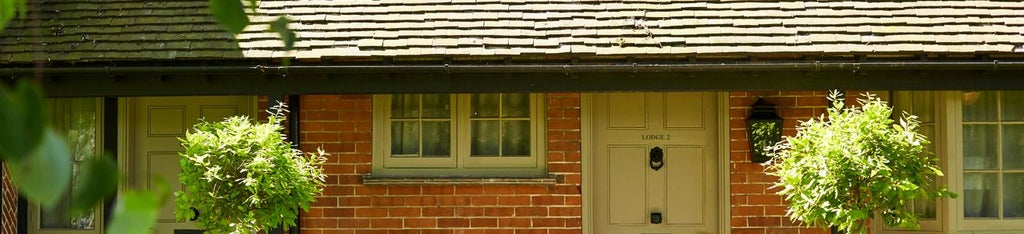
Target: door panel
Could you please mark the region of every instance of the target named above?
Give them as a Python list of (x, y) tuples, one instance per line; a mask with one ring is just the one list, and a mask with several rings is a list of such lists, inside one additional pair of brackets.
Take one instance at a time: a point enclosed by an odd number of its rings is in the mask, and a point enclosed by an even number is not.
[[(618, 189), (609, 190), (608, 196), (610, 197), (608, 205), (616, 212), (611, 213), (609, 222), (613, 224), (644, 224), (646, 220), (643, 215), (646, 212), (644, 208), (646, 200), (642, 198), (647, 196), (646, 185), (646, 177), (644, 172), (647, 168), (647, 164), (641, 161), (635, 160), (629, 160), (625, 157), (607, 157), (608, 167), (607, 171), (610, 178), (606, 186)], [(639, 155), (646, 154), (645, 146), (641, 145), (637, 146), (632, 146), (625, 145), (621, 146), (609, 146), (607, 156), (612, 155)]]
[[(672, 184), (667, 184), (663, 185), (667, 188), (666, 213), (666, 223), (669, 225), (702, 225), (704, 220), (705, 215), (703, 209), (690, 209), (693, 207), (701, 207), (705, 202), (705, 194), (701, 193), (694, 193), (694, 188), (703, 188), (705, 183), (705, 158), (700, 156), (704, 155), (702, 146), (668, 146), (666, 150), (666, 164), (673, 164), (671, 168), (667, 167), (662, 170), (666, 170), (667, 178), (672, 178)], [(675, 198), (683, 198), (685, 197), (690, 199), (672, 199)]]
[[(592, 115), (594, 132), (592, 149), (593, 155), (593, 219), (596, 234), (669, 233), (673, 234), (716, 233), (718, 229), (718, 198), (716, 194), (717, 168), (717, 127), (715, 93), (611, 93), (593, 95)], [(655, 146), (663, 150), (663, 166), (656, 170), (651, 166), (651, 151)], [(652, 212), (661, 213), (663, 222), (655, 225), (650, 218)]]
[(648, 123), (645, 114), (647, 114), (646, 96), (642, 93), (613, 93), (607, 95), (611, 96), (606, 103), (609, 112), (618, 113), (639, 113), (636, 115), (606, 115), (607, 119), (607, 127), (614, 129), (645, 129)]
[[(179, 164), (180, 157), (178, 153), (183, 150), (178, 138), (184, 138), (186, 132), (202, 118), (209, 121), (219, 121), (228, 116), (239, 115), (252, 116), (254, 108), (254, 98), (247, 96), (224, 97), (148, 97), (131, 99), (129, 109), (129, 123), (131, 124), (129, 149), (132, 166), (130, 179), (136, 188), (153, 189), (157, 180), (163, 180), (174, 192), (183, 188), (177, 178), (181, 170)], [(190, 222), (176, 222), (174, 199), (169, 199), (159, 212), (154, 234), (171, 234), (180, 229), (196, 229)]]

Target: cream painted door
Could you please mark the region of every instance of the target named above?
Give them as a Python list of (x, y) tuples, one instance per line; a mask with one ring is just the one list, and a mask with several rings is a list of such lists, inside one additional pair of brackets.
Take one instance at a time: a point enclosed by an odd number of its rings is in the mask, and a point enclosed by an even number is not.
[[(594, 132), (592, 148), (593, 156), (593, 220), (596, 234), (671, 234), (718, 233), (717, 161), (717, 141), (716, 95), (712, 93), (607, 93), (594, 95), (592, 118)], [(663, 151), (662, 167), (656, 171), (651, 165), (651, 150), (656, 147)], [(653, 222), (651, 213), (661, 213), (662, 221), (658, 225)]]
[[(211, 121), (218, 121), (228, 116), (237, 115), (252, 115), (255, 103), (253, 98), (248, 96), (232, 96), (228, 97), (155, 97), (135, 98), (130, 100), (131, 134), (130, 138), (131, 166), (131, 180), (136, 188), (153, 188), (155, 180), (164, 180), (173, 191), (183, 188), (177, 180), (180, 170), (178, 153), (183, 150), (178, 138), (182, 138), (201, 117)], [(160, 211), (154, 230), (154, 234), (173, 234), (175, 229), (198, 229), (188, 222), (175, 222), (175, 209), (173, 195)]]

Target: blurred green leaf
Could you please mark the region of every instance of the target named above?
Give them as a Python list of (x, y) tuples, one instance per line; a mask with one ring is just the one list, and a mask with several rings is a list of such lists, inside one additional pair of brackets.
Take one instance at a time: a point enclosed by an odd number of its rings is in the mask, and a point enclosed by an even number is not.
[(210, 12), (214, 17), (218, 24), (222, 25), (229, 33), (238, 34), (244, 30), (244, 29), (250, 22), (244, 10), (244, 7), (241, 0), (208, 0)]
[(51, 130), (46, 130), (43, 143), (33, 152), (31, 156), (17, 162), (10, 162), (8, 169), (13, 183), (29, 200), (46, 208), (52, 207), (59, 201), (71, 180), (72, 163), (70, 153), (64, 139)]
[(159, 189), (155, 191), (141, 191), (129, 190), (118, 196), (118, 198), (113, 209), (112, 219), (107, 230), (107, 234), (147, 233), (151, 233), (151, 229), (154, 225), (161, 204), (161, 200), (159, 195), (162, 191)]
[(0, 0), (0, 30), (5, 29), (6, 23), (10, 21), (13, 17), (15, 13), (15, 4), (16, 0)]
[(280, 37), (284, 44), (284, 50), (291, 50), (293, 47), (296, 40), (296, 35), (293, 31), (289, 29), (288, 25), (290, 21), (286, 16), (280, 16), (278, 19), (271, 23), (270, 27), (270, 31), (278, 33)]
[(106, 195), (111, 194), (115, 191), (117, 183), (118, 172), (117, 167), (114, 162), (107, 157), (95, 158), (85, 162), (82, 166), (78, 178), (73, 195), (72, 211), (75, 213), (88, 211), (103, 199)]
[(4, 126), (0, 130), (0, 156), (11, 162), (19, 161), (36, 149), (43, 139), (45, 125), (50, 117), (46, 113), (42, 91), (36, 86), (27, 81), (23, 81), (18, 84), (16, 91), (7, 90), (0, 87), (0, 108), (0, 126)]

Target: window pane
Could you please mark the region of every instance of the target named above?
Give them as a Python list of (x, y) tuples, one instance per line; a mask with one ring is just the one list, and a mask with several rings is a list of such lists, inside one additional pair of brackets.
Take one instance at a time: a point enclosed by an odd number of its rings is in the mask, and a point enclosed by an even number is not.
[(500, 106), (500, 94), (473, 94), (471, 98), (471, 117), (478, 118), (498, 117)]
[(391, 101), (391, 118), (414, 118), (419, 117), (419, 95), (415, 94), (393, 94)]
[(1002, 120), (1007, 121), (1017, 121), (1024, 120), (1024, 106), (1021, 105), (1024, 104), (1024, 91), (1003, 91), (1002, 95)]
[(1016, 124), (1014, 125), (1003, 125), (1003, 137), (1002, 141), (1003, 153), (1003, 169), (1017, 169), (1024, 168), (1024, 125)]
[(425, 121), (423, 124), (423, 157), (450, 157), (450, 141), (451, 121)]
[(418, 122), (412, 121), (397, 121), (392, 122), (391, 131), (391, 152), (392, 156), (417, 156), (419, 153), (419, 126)]
[(996, 92), (966, 91), (962, 93), (963, 105), (963, 121), (968, 122), (991, 121), (995, 121), (997, 116), (997, 107)]
[(923, 219), (936, 219), (936, 200), (931, 199), (927, 200), (923, 199), (916, 199), (914, 202), (914, 212), (918, 215)]
[(963, 128), (963, 161), (964, 169), (995, 169), (997, 165), (997, 130), (996, 125), (966, 124)]
[(451, 113), (450, 107), (449, 94), (422, 94), (423, 111), (422, 109), (424, 119), (425, 118), (449, 118)]
[(919, 91), (915, 92), (912, 92), (912, 113), (917, 116), (921, 122), (926, 123), (934, 122), (934, 96), (933, 92), (929, 91)]
[(497, 156), (499, 152), (499, 136), (500, 132), (499, 121), (471, 121), (471, 156)]
[(925, 137), (932, 143), (927, 145), (927, 149), (930, 154), (931, 152), (931, 155), (935, 155), (936, 151), (936, 144), (935, 139), (937, 139), (935, 133), (935, 126), (931, 124), (926, 124), (928, 125), (922, 125), (919, 129), (919, 133), (925, 136)]
[(1003, 181), (1004, 217), (1024, 217), (1024, 173), (1008, 173), (1004, 175)]
[(516, 121), (502, 121), (502, 156), (523, 156), (528, 157), (530, 154), (530, 120), (518, 120)]
[(993, 173), (964, 173), (964, 192), (963, 196), (964, 208), (964, 213), (965, 217), (998, 217), (998, 199), (997, 174)]
[(513, 94), (506, 94), (502, 101), (503, 108), (502, 109), (502, 117), (529, 117), (530, 113), (530, 109), (529, 94), (521, 93), (515, 93)]
[[(78, 177), (79, 163), (97, 155), (97, 130), (99, 101), (94, 98), (70, 98), (66, 99), (53, 99), (47, 100), (52, 114), (51, 118), (53, 126), (58, 133), (63, 134), (66, 138), (74, 161), (72, 175), (73, 179)], [(52, 209), (39, 211), (40, 228), (77, 229), (94, 229), (95, 212), (89, 211), (77, 216), (71, 214), (70, 209), (72, 201), (69, 195), (73, 188), (80, 186), (73, 183), (65, 193), (64, 198)]]

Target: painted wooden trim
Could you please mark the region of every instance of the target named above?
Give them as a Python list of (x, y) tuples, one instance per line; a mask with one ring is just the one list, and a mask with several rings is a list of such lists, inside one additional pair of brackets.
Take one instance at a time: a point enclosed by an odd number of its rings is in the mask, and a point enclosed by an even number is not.
[(389, 157), (390, 141), (390, 96), (378, 94), (372, 97), (372, 110), (373, 125), (372, 138), (374, 143), (372, 151), (371, 177), (386, 178), (450, 177), (454, 175), (471, 177), (516, 177), (533, 178), (545, 176), (548, 168), (547, 107), (547, 95), (542, 93), (530, 93), (531, 156), (518, 158), (470, 158), (470, 125), (469, 110), (471, 94), (454, 94), (450, 94), (453, 105), (451, 127), (453, 136), (451, 144), (452, 150), (450, 158), (418, 158), (398, 159)]
[(730, 104), (728, 92), (718, 92), (716, 105), (718, 110), (718, 160), (719, 164), (718, 173), (718, 185), (719, 205), (719, 233), (731, 233), (731, 212), (730, 167), (730, 132), (729, 114)]
[(593, 204), (593, 199), (590, 195), (593, 194), (593, 187), (592, 183), (593, 179), (592, 164), (593, 159), (591, 150), (593, 145), (593, 141), (592, 137), (593, 131), (592, 109), (593, 105), (593, 93), (581, 93), (581, 130), (581, 162), (582, 192), (581, 196), (582, 200), (582, 234), (593, 234), (594, 225), (592, 220)]

